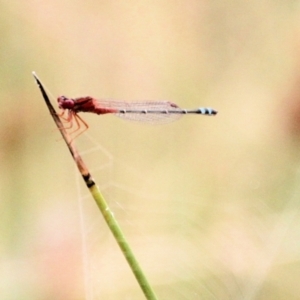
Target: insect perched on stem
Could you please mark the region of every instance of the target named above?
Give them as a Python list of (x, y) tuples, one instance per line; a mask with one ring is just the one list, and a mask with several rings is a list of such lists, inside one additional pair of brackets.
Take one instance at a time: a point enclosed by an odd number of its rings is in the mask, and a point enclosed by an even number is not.
[(182, 109), (174, 103), (167, 101), (154, 101), (134, 102), (130, 102), (110, 100), (100, 100), (90, 97), (68, 98), (64, 96), (61, 96), (57, 98), (59, 108), (63, 110), (59, 116), (70, 125), (64, 129), (72, 129), (75, 121), (77, 128), (72, 133), (76, 132), (81, 128), (81, 124), (85, 127), (81, 133), (88, 129), (88, 124), (77, 114), (80, 112), (88, 112), (100, 115), (107, 114), (113, 114), (117, 116), (128, 120), (144, 122), (155, 124), (158, 123), (165, 123), (173, 121), (181, 117), (182, 115), (187, 114), (216, 115), (217, 111), (211, 108), (202, 107), (195, 109)]

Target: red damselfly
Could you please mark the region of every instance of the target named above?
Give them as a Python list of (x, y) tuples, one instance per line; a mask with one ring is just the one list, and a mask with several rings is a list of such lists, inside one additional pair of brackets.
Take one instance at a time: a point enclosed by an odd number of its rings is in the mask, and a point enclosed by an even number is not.
[(150, 123), (165, 123), (173, 121), (185, 114), (217, 115), (217, 111), (211, 108), (203, 107), (195, 109), (182, 109), (174, 103), (167, 101), (154, 101), (134, 102), (130, 102), (110, 100), (106, 100), (102, 99), (100, 100), (90, 97), (68, 98), (64, 96), (61, 96), (57, 98), (59, 108), (63, 110), (59, 116), (66, 122), (70, 123), (66, 129), (72, 128), (75, 120), (77, 127), (73, 132), (74, 132), (80, 129), (80, 122), (84, 125), (85, 129), (82, 131), (85, 131), (88, 127), (87, 123), (77, 114), (80, 112), (88, 112), (100, 115), (109, 114), (113, 114), (117, 116), (128, 120), (145, 122)]

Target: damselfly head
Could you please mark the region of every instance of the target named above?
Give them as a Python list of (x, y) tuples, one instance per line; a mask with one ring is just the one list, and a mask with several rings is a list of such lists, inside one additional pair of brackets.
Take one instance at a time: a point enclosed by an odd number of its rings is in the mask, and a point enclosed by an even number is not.
[(58, 96), (57, 102), (58, 100), (58, 105), (60, 109), (72, 109), (74, 106), (74, 100), (66, 97), (64, 96), (60, 96), (59, 98)]

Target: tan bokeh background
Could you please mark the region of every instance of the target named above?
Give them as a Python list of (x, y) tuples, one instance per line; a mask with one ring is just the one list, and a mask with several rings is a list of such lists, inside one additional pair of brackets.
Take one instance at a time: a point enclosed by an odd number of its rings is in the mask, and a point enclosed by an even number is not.
[(1, 26), (0, 134), (1, 138), (0, 159), (1, 166), (0, 193), (1, 216), (0, 221), (0, 293), (2, 299), (144, 299), (140, 290), (117, 246), (91, 199), (82, 195), (86, 193), (67, 150), (54, 126), (31, 75), (35, 70), (53, 95), (105, 97), (128, 100), (171, 100), (183, 107), (211, 106), (219, 111), (218, 117), (186, 116), (177, 122), (162, 126), (149, 126), (127, 122), (108, 116), (82, 115), (90, 126), (89, 132), (76, 140), (79, 150), (96, 150), (84, 156), (103, 192), (113, 209), (151, 283), (160, 299), (299, 299), (300, 257), (300, 226), (299, 222), (300, 184), (298, 155), (300, 127), (300, 42), (299, 2), (293, 1), (40, 1), (2, 1), (0, 14)]

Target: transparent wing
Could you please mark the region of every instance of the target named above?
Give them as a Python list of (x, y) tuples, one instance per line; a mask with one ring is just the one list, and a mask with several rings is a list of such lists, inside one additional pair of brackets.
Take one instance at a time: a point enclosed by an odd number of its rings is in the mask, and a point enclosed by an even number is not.
[(97, 100), (97, 104), (100, 107), (110, 108), (118, 111), (114, 115), (121, 118), (128, 120), (135, 121), (144, 122), (156, 124), (166, 123), (174, 121), (180, 118), (182, 116), (181, 112), (184, 111), (175, 104), (171, 102), (165, 101), (154, 101), (134, 102), (130, 102), (110, 100)]

